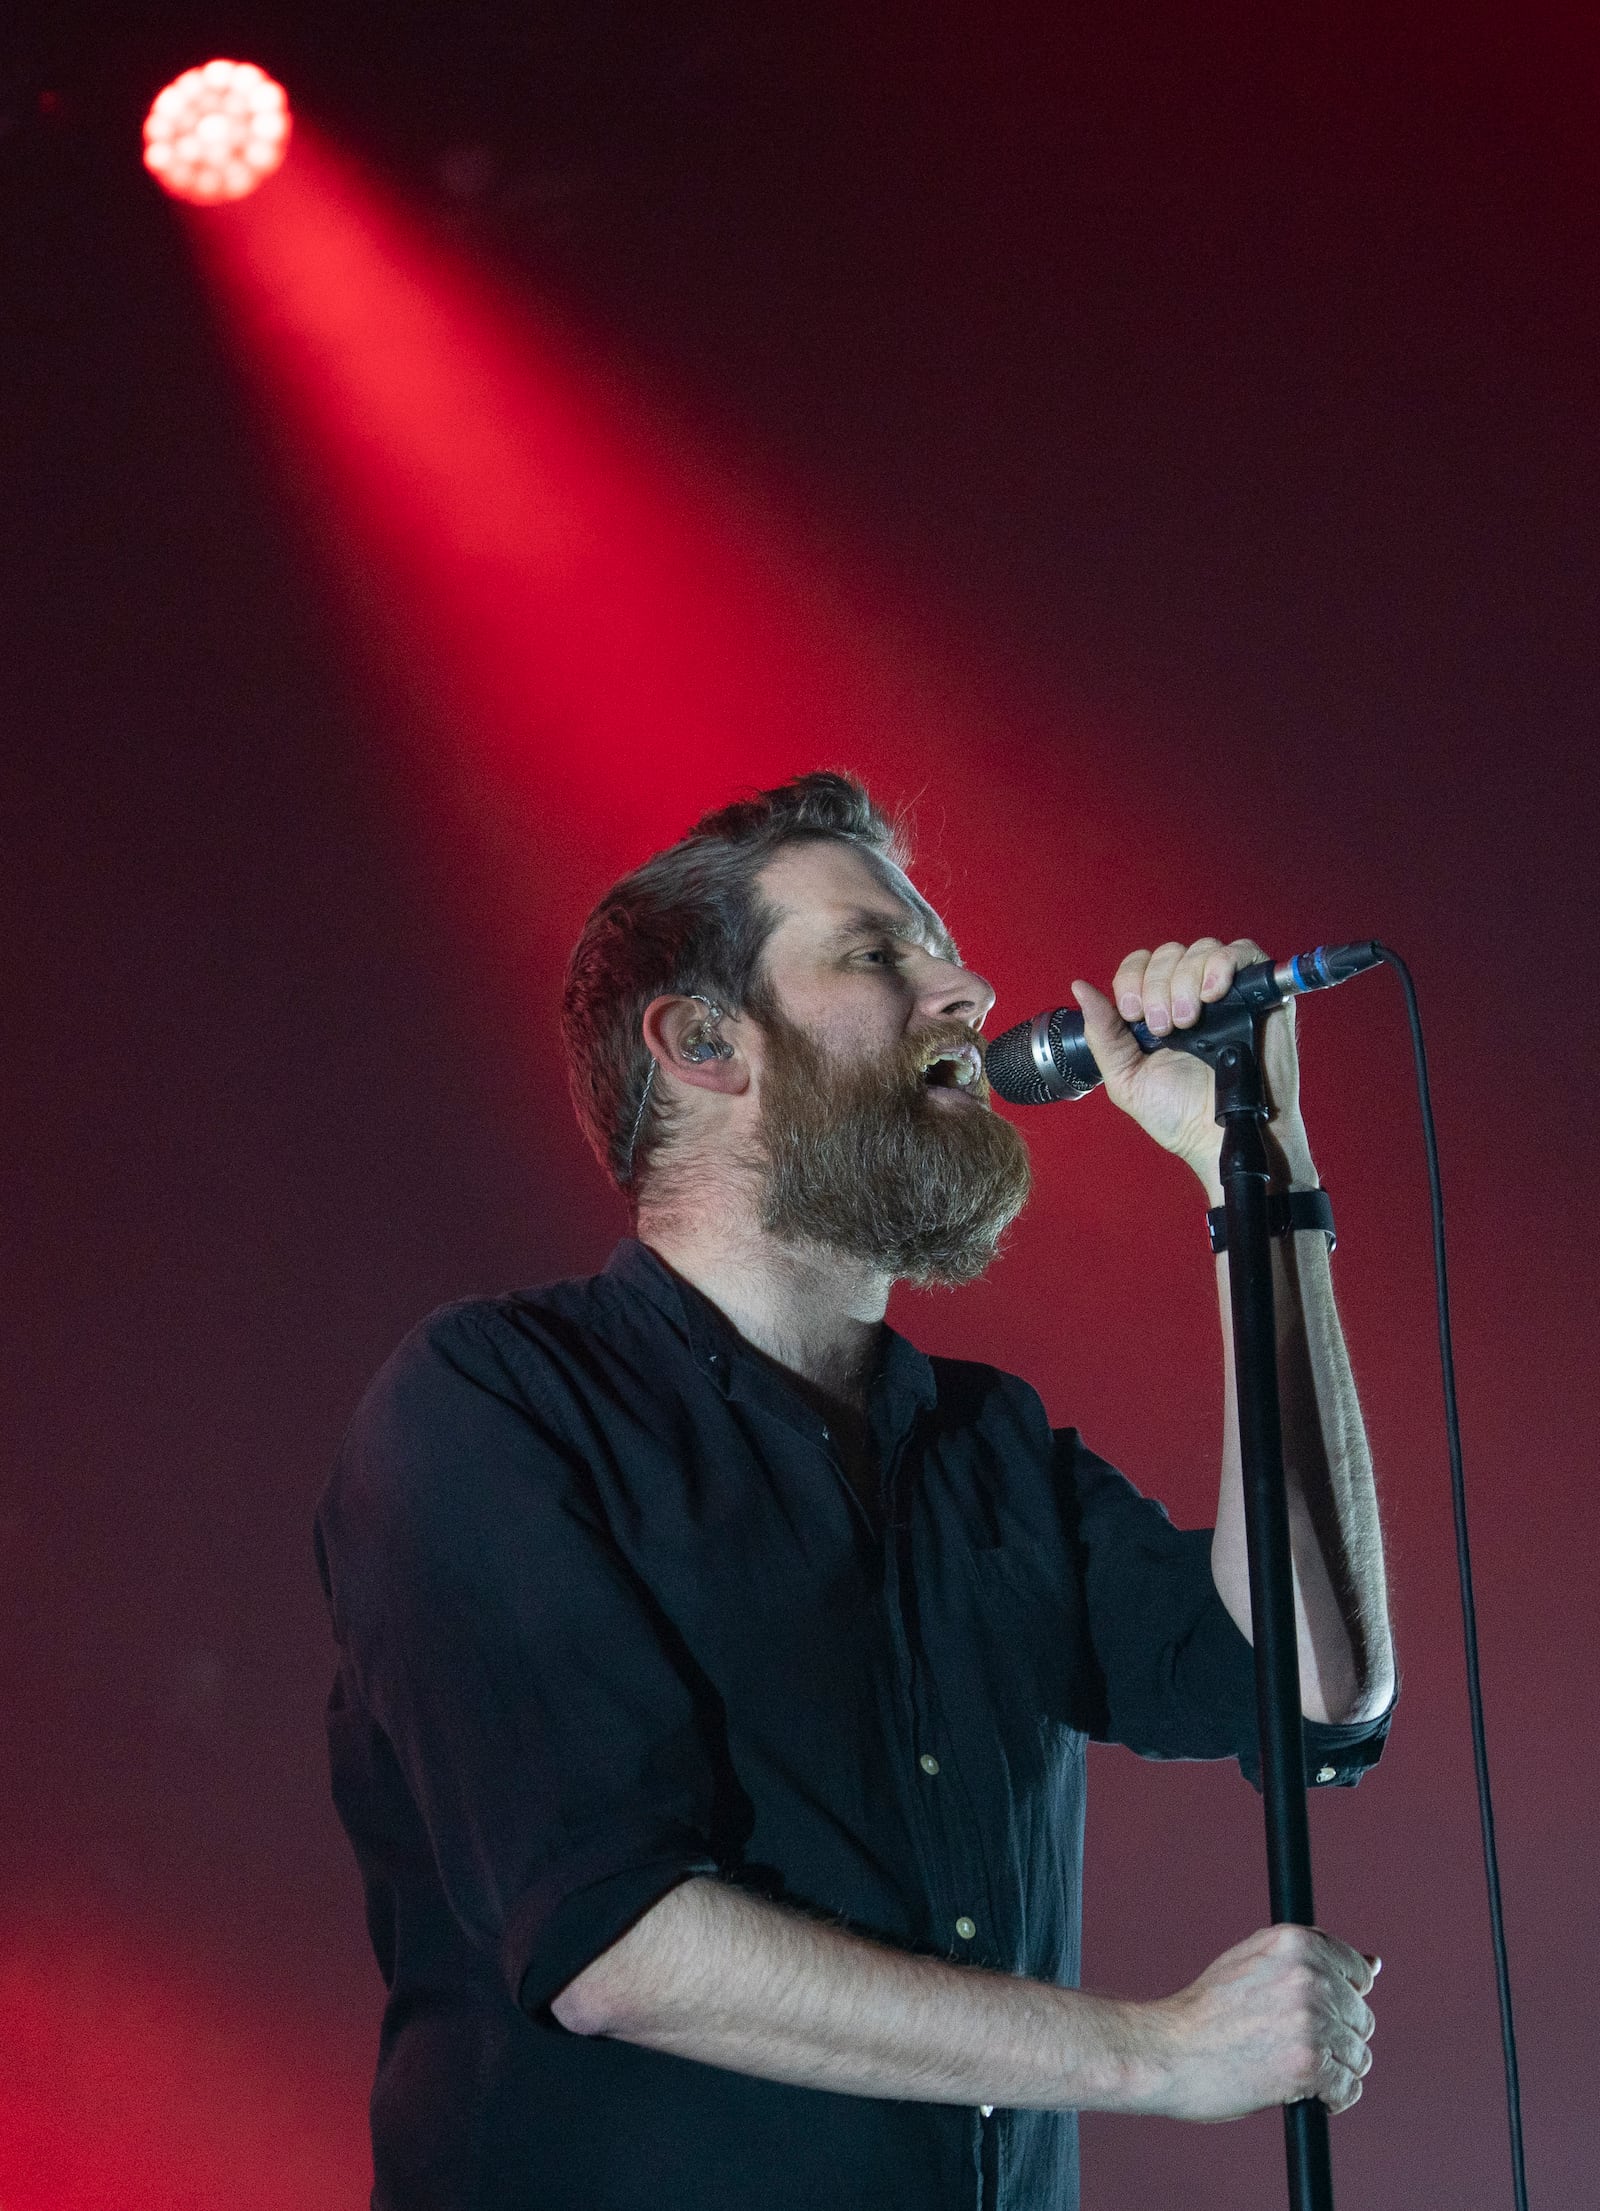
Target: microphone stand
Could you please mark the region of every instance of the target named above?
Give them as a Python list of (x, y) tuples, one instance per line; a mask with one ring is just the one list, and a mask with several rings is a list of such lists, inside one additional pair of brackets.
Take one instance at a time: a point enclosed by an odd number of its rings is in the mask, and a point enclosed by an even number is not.
[[(1295, 1604), (1283, 1457), (1268, 1202), (1270, 1166), (1263, 1129), (1268, 1115), (1252, 1009), (1240, 1005), (1221, 1021), (1213, 1018), (1203, 1039), (1173, 1032), (1161, 1041), (1208, 1061), (1216, 1079), (1216, 1119), (1224, 1131), (1221, 1155), (1259, 1724), (1271, 1915), (1273, 1923), (1314, 1924)], [(1283, 2110), (1291, 2211), (1333, 2211), (1327, 2108), (1310, 2098)]]

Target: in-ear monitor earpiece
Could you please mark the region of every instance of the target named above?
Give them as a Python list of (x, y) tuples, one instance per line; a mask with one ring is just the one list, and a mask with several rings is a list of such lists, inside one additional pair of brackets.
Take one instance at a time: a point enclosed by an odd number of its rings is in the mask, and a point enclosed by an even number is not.
[(712, 1025), (723, 1018), (722, 1010), (712, 1001), (699, 994), (687, 994), (707, 1009), (704, 1019), (686, 1035), (682, 1049), (682, 1057), (691, 1064), (701, 1064), (710, 1059), (727, 1059), (733, 1056), (733, 1046), (724, 1039), (710, 1034)]
[[(707, 1009), (704, 1019), (692, 1030), (686, 1033), (680, 1056), (688, 1063), (699, 1064), (710, 1058), (727, 1059), (733, 1056), (733, 1046), (726, 1040), (708, 1035), (711, 1024), (724, 1018), (722, 1009), (701, 993), (685, 993)], [(655, 1082), (657, 1062), (651, 1055), (629, 1138), (622, 1177), (630, 1185), (634, 1179), (634, 1157), (640, 1132)]]

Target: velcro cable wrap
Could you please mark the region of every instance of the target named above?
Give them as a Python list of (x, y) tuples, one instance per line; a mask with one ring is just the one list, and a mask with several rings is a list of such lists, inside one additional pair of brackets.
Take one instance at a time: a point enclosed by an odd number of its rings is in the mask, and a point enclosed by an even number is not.
[[(1271, 1235), (1284, 1236), (1304, 1230), (1319, 1229), (1326, 1235), (1329, 1253), (1337, 1247), (1331, 1200), (1325, 1189), (1271, 1193), (1268, 1199), (1268, 1224)], [(1207, 1211), (1206, 1218), (1212, 1252), (1221, 1255), (1227, 1251), (1226, 1211), (1223, 1206)]]

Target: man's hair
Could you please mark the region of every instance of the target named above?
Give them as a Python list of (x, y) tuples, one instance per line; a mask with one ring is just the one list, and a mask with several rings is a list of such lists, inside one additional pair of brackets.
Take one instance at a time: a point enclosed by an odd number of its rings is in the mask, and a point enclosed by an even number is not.
[(878, 809), (861, 783), (842, 773), (817, 771), (707, 813), (687, 834), (614, 885), (591, 911), (569, 961), (563, 1003), (563, 1029), (574, 1108), (595, 1153), (615, 1183), (635, 1196), (643, 1169), (666, 1132), (667, 1116), (659, 1084), (648, 1084), (653, 1061), (642, 1035), (642, 1016), (653, 998), (700, 994), (728, 1013), (771, 1014), (762, 958), (778, 913), (760, 894), (756, 879), (780, 850), (792, 844), (831, 840), (857, 847), (881, 862), (904, 868), (907, 856), (900, 825)]

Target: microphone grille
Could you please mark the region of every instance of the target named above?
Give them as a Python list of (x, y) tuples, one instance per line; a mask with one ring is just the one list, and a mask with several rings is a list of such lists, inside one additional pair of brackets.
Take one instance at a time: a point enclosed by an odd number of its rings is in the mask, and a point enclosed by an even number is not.
[(1034, 1058), (1030, 1042), (1032, 1023), (1025, 1021), (999, 1034), (987, 1045), (984, 1055), (985, 1071), (992, 1088), (1003, 1098), (1014, 1104), (1027, 1105), (1055, 1102), (1064, 1095), (1063, 1090), (1041, 1073)]
[(1023, 1106), (1059, 1102), (1085, 1097), (1101, 1083), (1100, 1072), (1084, 1039), (1082, 1017), (1070, 1008), (1061, 1008), (1018, 1024), (997, 1036), (985, 1051), (985, 1066), (992, 1089), (1009, 1102)]

